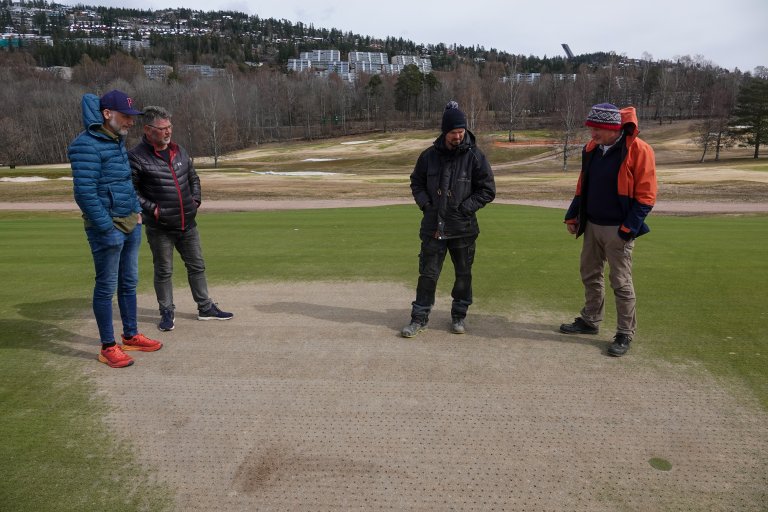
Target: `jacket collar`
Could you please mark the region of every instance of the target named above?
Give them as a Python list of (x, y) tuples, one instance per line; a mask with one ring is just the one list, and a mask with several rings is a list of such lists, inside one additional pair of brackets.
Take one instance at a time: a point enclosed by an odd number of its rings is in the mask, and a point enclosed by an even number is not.
[[(146, 145), (149, 151), (153, 154), (157, 155), (158, 153), (154, 146), (147, 140), (145, 135), (142, 135), (142, 140), (141, 138), (142, 143)], [(173, 155), (178, 152), (178, 146), (179, 145), (172, 141), (168, 143), (168, 148)]]

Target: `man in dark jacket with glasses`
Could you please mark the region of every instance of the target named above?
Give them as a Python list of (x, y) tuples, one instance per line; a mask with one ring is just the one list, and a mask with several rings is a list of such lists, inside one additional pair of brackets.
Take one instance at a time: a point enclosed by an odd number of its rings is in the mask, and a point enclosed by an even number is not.
[(198, 307), (198, 320), (228, 320), (234, 317), (232, 313), (222, 311), (209, 297), (203, 255), (195, 218), (201, 199), (200, 180), (185, 149), (172, 141), (171, 114), (163, 107), (149, 106), (143, 110), (142, 118), (144, 135), (141, 142), (129, 152), (133, 181), (141, 206), (147, 238), (153, 255), (154, 269), (154, 285), (161, 315), (158, 327), (161, 331), (169, 331), (175, 328), (175, 306), (173, 300), (172, 276), (174, 248), (179, 252), (186, 267), (191, 292)]

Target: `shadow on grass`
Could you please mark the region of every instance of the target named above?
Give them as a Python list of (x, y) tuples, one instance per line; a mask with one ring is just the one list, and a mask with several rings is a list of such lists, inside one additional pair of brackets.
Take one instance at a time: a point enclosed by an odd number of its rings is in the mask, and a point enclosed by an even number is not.
[[(467, 331), (471, 336), (488, 339), (521, 339), (538, 342), (572, 343), (594, 347), (605, 353), (608, 343), (598, 338), (561, 334), (554, 325), (548, 324), (513, 321), (501, 316), (469, 313), (467, 321)], [(399, 335), (400, 330), (410, 318), (410, 309), (390, 309), (381, 311), (299, 302), (276, 302), (268, 305), (261, 305), (254, 307), (258, 312), (297, 315), (344, 324), (357, 323), (393, 329)], [(448, 312), (433, 311), (429, 330), (442, 330), (443, 323), (447, 334), (450, 318)]]
[[(22, 303), (15, 306), (21, 318), (15, 319), (0, 319), (0, 349), (20, 349), (45, 351), (57, 355), (72, 358), (95, 359), (95, 350), (99, 347), (98, 337), (85, 337), (60, 326), (75, 318), (83, 317), (83, 311), (90, 311), (90, 300), (82, 298), (69, 298), (35, 303)], [(88, 350), (79, 350), (80, 345)]]

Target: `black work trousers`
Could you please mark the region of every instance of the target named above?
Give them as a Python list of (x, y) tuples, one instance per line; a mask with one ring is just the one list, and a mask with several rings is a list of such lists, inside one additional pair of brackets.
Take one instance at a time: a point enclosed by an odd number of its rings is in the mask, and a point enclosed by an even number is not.
[(412, 321), (426, 324), (432, 307), (434, 303), (437, 284), (446, 255), (450, 253), (455, 273), (455, 279), (451, 294), (452, 298), (451, 317), (465, 319), (469, 307), (472, 303), (472, 275), (471, 271), (475, 253), (477, 235), (462, 238), (438, 239), (422, 235), (422, 242), (419, 257), (419, 277), (417, 286), (416, 299), (412, 304)]

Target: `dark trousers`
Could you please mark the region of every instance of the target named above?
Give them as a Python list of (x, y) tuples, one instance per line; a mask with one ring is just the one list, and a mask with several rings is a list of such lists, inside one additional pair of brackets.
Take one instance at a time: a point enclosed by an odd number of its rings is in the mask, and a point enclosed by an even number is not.
[(446, 255), (450, 253), (455, 273), (454, 285), (451, 293), (453, 300), (451, 310), (451, 316), (455, 318), (465, 318), (469, 307), (472, 303), (472, 277), (471, 270), (474, 259), (477, 235), (469, 237), (440, 240), (422, 235), (421, 251), (419, 255), (419, 276), (416, 294), (416, 299), (412, 304), (412, 320), (421, 323), (426, 323), (435, 300), (436, 287)]
[(153, 255), (154, 271), (154, 285), (160, 310), (175, 310), (173, 295), (173, 284), (172, 280), (174, 253), (174, 249), (179, 253), (186, 267), (189, 285), (194, 299), (201, 311), (206, 309), (213, 303), (209, 297), (204, 262), (198, 230), (195, 225), (185, 231), (164, 230), (160, 228), (146, 226), (147, 238)]

